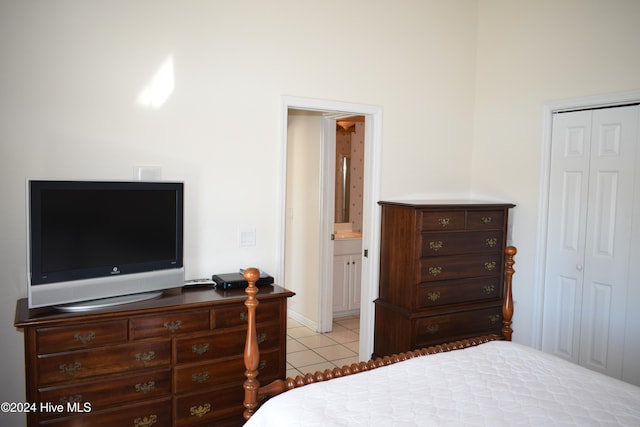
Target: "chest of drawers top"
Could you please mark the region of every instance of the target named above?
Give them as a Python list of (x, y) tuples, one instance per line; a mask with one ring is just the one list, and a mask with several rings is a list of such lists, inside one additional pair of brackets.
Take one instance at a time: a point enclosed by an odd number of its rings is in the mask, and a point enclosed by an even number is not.
[[(160, 298), (84, 312), (63, 312), (50, 307), (29, 309), (27, 298), (18, 299), (14, 325), (19, 328), (41, 327), (57, 327), (67, 325), (78, 325), (79, 318), (84, 323), (116, 322), (104, 326), (106, 330), (116, 334), (124, 328), (131, 328), (132, 338), (142, 338), (170, 332), (172, 328), (184, 332), (192, 328), (198, 329), (203, 328), (208, 329), (210, 320), (208, 310), (212, 309), (221, 312), (210, 321), (215, 322), (217, 317), (221, 318), (220, 322), (224, 322), (224, 309), (232, 305), (242, 304), (246, 298), (245, 290), (241, 289), (223, 291), (210, 288), (173, 288), (165, 291)], [(293, 293), (279, 286), (260, 287), (258, 295), (261, 302), (291, 297)], [(173, 319), (177, 323), (164, 325), (163, 316)], [(180, 313), (185, 319), (174, 319), (173, 313)], [(132, 319), (129, 325), (125, 318)], [(106, 338), (118, 340), (118, 337)]]
[(473, 201), (401, 201), (382, 201), (378, 203), (383, 207), (396, 208), (400, 210), (404, 210), (406, 215), (412, 215), (416, 232), (479, 230), (499, 229), (504, 226), (506, 218), (505, 214), (508, 209), (515, 207), (515, 204)]

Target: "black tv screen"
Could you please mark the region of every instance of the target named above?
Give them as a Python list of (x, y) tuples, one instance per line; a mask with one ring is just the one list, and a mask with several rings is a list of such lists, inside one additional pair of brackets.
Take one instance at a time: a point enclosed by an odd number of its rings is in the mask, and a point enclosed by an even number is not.
[(94, 278), (110, 277), (183, 267), (183, 184), (175, 182), (121, 182), (99, 181), (34, 181), (29, 181), (30, 266), (31, 286), (36, 286)]

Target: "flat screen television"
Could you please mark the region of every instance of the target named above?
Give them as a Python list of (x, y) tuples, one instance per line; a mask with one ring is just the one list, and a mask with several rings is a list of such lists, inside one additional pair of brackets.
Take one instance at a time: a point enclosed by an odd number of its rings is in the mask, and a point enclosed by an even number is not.
[(183, 249), (183, 211), (184, 185), (180, 182), (28, 180), (28, 303), (30, 308), (52, 306), (71, 311), (86, 310), (155, 297), (168, 288), (182, 286), (184, 282)]

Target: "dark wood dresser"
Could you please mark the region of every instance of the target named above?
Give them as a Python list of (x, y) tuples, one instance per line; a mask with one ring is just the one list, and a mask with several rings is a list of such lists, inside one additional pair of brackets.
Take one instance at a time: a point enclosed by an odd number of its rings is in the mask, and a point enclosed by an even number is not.
[(502, 311), (505, 253), (507, 234), (508, 210), (516, 205), (472, 202), (448, 203), (417, 203), (380, 202), (382, 212), (379, 297), (375, 302), (374, 356), (384, 356), (432, 345), (485, 334), (500, 333), (502, 325)]
[[(157, 299), (81, 313), (64, 313), (50, 309), (28, 309), (26, 299), (18, 300), (15, 326), (24, 329), (27, 401), (31, 406), (28, 416), (28, 426), (122, 426), (143, 427), (212, 425), (221, 426), (238, 426), (243, 424), (242, 411), (244, 371), (243, 353), (246, 335), (247, 315), (244, 290), (221, 291), (208, 288), (170, 289)], [(285, 377), (286, 369), (286, 316), (287, 300), (293, 293), (277, 286), (260, 287), (260, 308), (257, 313), (257, 332), (261, 347), (260, 375), (263, 382)]]

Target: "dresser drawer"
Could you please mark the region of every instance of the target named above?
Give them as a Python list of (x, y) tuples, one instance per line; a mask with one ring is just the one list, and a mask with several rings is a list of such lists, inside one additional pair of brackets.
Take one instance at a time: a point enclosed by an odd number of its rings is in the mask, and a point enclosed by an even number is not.
[[(38, 391), (39, 401), (65, 405), (69, 402), (77, 402), (81, 404), (87, 402), (91, 404), (92, 411), (97, 411), (112, 405), (133, 402), (139, 400), (160, 397), (171, 393), (171, 371), (169, 367), (160, 370), (146, 371), (142, 373), (137, 373), (91, 382), (80, 382), (70, 385), (55, 387), (43, 388)], [(66, 413), (58, 414), (54, 412), (43, 412), (41, 417), (46, 418), (66, 415)]]
[(175, 406), (176, 414), (176, 426), (181, 427), (200, 425), (216, 426), (220, 425), (219, 420), (233, 415), (237, 416), (235, 424), (230, 425), (241, 426), (244, 421), (242, 417), (243, 407), (244, 390), (241, 386), (235, 385), (232, 387), (228, 387), (213, 391), (208, 391), (200, 393), (177, 397)]
[(440, 280), (459, 279), (459, 278), (493, 276), (500, 275), (502, 271), (502, 254), (499, 252), (491, 252), (493, 253), (480, 254), (422, 258), (420, 261), (420, 282)]
[(54, 353), (71, 350), (123, 343), (127, 342), (128, 334), (127, 321), (125, 319), (115, 321), (62, 327), (40, 328), (36, 331), (37, 348), (38, 354)]
[[(245, 378), (244, 373), (245, 369), (243, 356), (240, 356), (232, 359), (220, 360), (205, 363), (185, 365), (178, 366), (174, 368), (174, 377), (175, 393), (182, 393), (192, 391), (196, 391), (205, 387), (224, 386), (230, 384), (237, 384), (240, 388)], [(260, 381), (265, 384), (278, 376), (280, 364), (280, 351), (277, 349), (260, 353), (260, 360), (258, 369), (260, 373)]]
[[(242, 304), (239, 304), (234, 306), (225, 308), (217, 308), (213, 310), (214, 328), (223, 328), (236, 326), (247, 325), (248, 315), (246, 307)], [(263, 303), (261, 302), (256, 312), (256, 322), (262, 322), (279, 320), (281, 306), (279, 302), (271, 302)]]
[(201, 311), (178, 313), (162, 316), (149, 316), (135, 317), (131, 319), (131, 335), (132, 339), (136, 339), (161, 336), (170, 336), (174, 334), (178, 334), (209, 330), (209, 310)]
[(498, 276), (495, 277), (429, 282), (419, 284), (418, 288), (416, 306), (419, 309), (438, 307), (443, 305), (460, 303), (473, 302), (501, 298), (502, 294), (501, 278)]
[(425, 231), (450, 230), (461, 230), (465, 229), (465, 211), (421, 211), (420, 230)]
[(503, 234), (501, 230), (494, 231), (441, 233), (423, 233), (421, 236), (421, 256), (435, 256), (494, 251), (500, 251), (503, 243)]
[(50, 420), (40, 423), (43, 426), (68, 427), (109, 427), (120, 426), (143, 427), (171, 427), (173, 421), (172, 400), (169, 398), (145, 403), (123, 406), (105, 411), (92, 411), (85, 415), (69, 418)]
[(489, 210), (487, 211), (469, 211), (467, 214), (467, 223), (466, 228), (470, 230), (493, 229), (500, 229), (504, 228), (505, 212), (504, 210)]
[[(223, 331), (193, 338), (176, 338), (176, 363), (185, 363), (204, 360), (241, 355), (243, 355), (246, 338), (246, 333), (243, 328), (235, 333), (227, 331)], [(280, 346), (281, 327), (279, 323), (263, 324), (259, 323), (256, 325), (257, 331), (257, 338), (261, 351)]]
[(70, 381), (102, 375), (171, 364), (171, 340), (165, 340), (113, 346), (88, 350), (84, 350), (39, 357), (38, 364), (40, 385)]
[(415, 332), (416, 336), (415, 341), (418, 347), (422, 347), (453, 340), (456, 340), (491, 333), (499, 334), (502, 327), (502, 309), (500, 305), (492, 308), (459, 312), (451, 314), (431, 317), (415, 320)]

